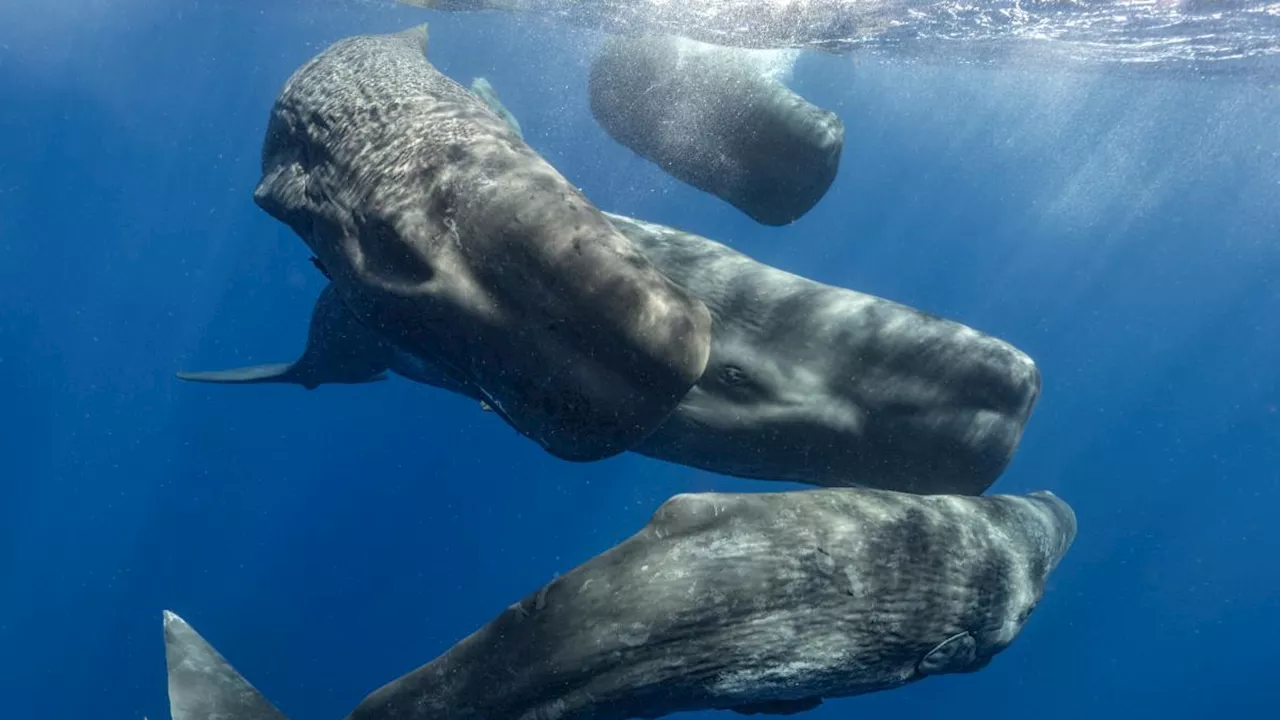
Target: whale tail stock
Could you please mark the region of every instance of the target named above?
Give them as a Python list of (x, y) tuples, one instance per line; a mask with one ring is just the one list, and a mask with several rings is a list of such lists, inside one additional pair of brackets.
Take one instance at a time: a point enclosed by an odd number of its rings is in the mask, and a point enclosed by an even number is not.
[(288, 720), (285, 716), (227, 662), (225, 658), (178, 615), (166, 609), (163, 615), (164, 634), (171, 719), (179, 720)]

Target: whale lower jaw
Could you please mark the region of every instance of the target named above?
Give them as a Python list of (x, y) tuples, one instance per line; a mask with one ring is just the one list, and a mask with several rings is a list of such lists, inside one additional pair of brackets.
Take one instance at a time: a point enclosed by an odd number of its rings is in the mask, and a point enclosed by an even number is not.
[[(651, 458), (745, 479), (784, 481), (824, 487), (864, 487), (915, 493), (979, 495), (992, 485), (1009, 464), (1021, 439), (1026, 419), (985, 409), (953, 408), (900, 416), (890, 421), (869, 414), (862, 428), (832, 428), (812, 423), (780, 421), (780, 415), (762, 424), (744, 423), (741, 418), (755, 413), (732, 414), (732, 424), (716, 422), (723, 413), (685, 412), (683, 407), (632, 451)], [(878, 458), (873, 464), (865, 458)]]

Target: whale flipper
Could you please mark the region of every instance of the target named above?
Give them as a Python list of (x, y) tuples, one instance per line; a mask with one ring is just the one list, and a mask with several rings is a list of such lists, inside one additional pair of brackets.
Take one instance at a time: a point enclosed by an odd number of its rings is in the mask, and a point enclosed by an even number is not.
[(224, 370), (188, 372), (179, 372), (175, 374), (180, 379), (197, 382), (230, 384), (265, 383), (298, 383), (294, 369), (294, 363), (271, 363)]
[(176, 377), (183, 380), (215, 384), (244, 384), (267, 383), (299, 384), (311, 390), (322, 384), (359, 384), (385, 381), (389, 376), (383, 371), (363, 378), (344, 380), (318, 380), (305, 379), (296, 369), (296, 363), (270, 363), (222, 370), (208, 371), (180, 372), (175, 373)]
[(470, 87), (471, 92), (481, 99), (484, 103), (509, 125), (516, 134), (523, 138), (523, 134), (520, 124), (513, 114), (506, 108), (491, 83), (485, 77), (476, 77)]
[(228, 663), (226, 659), (181, 618), (167, 609), (163, 615), (163, 620), (171, 719), (176, 720), (207, 720), (214, 718), (229, 720), (287, 720), (286, 716), (275, 707)]
[(270, 363), (216, 371), (180, 372), (176, 376), (187, 381), (226, 384), (277, 383), (295, 384), (312, 389), (324, 384), (361, 384), (386, 380), (393, 353), (391, 346), (359, 322), (343, 302), (331, 285), (327, 285), (321, 292), (314, 306), (309, 329), (306, 349), (298, 360), (292, 363)]

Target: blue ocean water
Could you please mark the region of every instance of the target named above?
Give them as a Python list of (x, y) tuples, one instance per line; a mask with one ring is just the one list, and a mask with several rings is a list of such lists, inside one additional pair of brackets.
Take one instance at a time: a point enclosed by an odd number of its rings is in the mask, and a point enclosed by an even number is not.
[(429, 660), (538, 586), (636, 531), (665, 497), (688, 490), (776, 490), (790, 485), (731, 479), (629, 455), (586, 465), (558, 462), (469, 401), (399, 380), (367, 386), (220, 388), (179, 383), (175, 370), (293, 359), (302, 346), (312, 301), (322, 284), (301, 241), (251, 202), (266, 114), (280, 85), (298, 65), (337, 38), (431, 21), (432, 62), (460, 82), (487, 76), (522, 123), (527, 140), (604, 209), (702, 232), (781, 268), (942, 314), (1014, 343), (1040, 364), (1045, 387), (1016, 458), (992, 492), (1051, 489), (1074, 505), (1081, 531), (1024, 634), (986, 670), (826, 704), (805, 717), (1053, 718), (1271, 716), (1280, 697), (1271, 674), (1280, 626), (1280, 280), (1280, 107), (1273, 78), (1087, 72), (1046, 65), (978, 67), (804, 54), (794, 72), (794, 88), (847, 123), (846, 148), (836, 185), (811, 213), (787, 228), (762, 228), (728, 206), (679, 184), (610, 140), (590, 119), (584, 87), (592, 33), (498, 15), (443, 15), (373, 3), (75, 0), (44, 6), (11, 0), (0, 6), (0, 408), (0, 689), (6, 718), (167, 718), (160, 610), (179, 611), (293, 720), (343, 717), (368, 691)]

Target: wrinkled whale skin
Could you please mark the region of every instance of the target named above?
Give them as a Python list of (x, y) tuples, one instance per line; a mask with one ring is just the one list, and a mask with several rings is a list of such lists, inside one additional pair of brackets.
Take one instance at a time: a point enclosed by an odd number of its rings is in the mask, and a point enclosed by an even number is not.
[(609, 218), (653, 264), (700, 299), (712, 311), (712, 352), (705, 373), (667, 421), (633, 450), (644, 455), (720, 473), (757, 479), (786, 480), (826, 486), (861, 486), (920, 493), (979, 494), (991, 486), (1010, 463), (1041, 391), (1041, 374), (1031, 358), (1008, 343), (960, 324), (878, 297), (813, 281), (761, 263), (712, 239), (611, 213)]
[(590, 108), (595, 120), (612, 138), (682, 182), (724, 200), (761, 224), (780, 227), (805, 216), (824, 196), (837, 176), (844, 143), (844, 125), (836, 113), (817, 107), (767, 74), (739, 49), (713, 46), (669, 36), (614, 37), (607, 38), (591, 67), (589, 83)]
[[(709, 238), (607, 212), (604, 217), (652, 264), (712, 310), (710, 357), (702, 376), (665, 422), (631, 450), (654, 458), (739, 477), (791, 481), (826, 486), (859, 486), (920, 493), (982, 494), (1010, 463), (1041, 390), (1041, 375), (1032, 359), (1006, 342), (961, 325), (891, 301), (810, 280), (768, 266)], [(414, 380), (484, 401), (482, 391), (399, 349), (385, 358), (390, 342), (373, 338), (366, 343), (373, 363)], [(330, 341), (309, 343), (306, 360), (313, 346), (332, 349), (333, 382), (351, 381), (344, 371), (361, 350)], [(486, 81), (478, 95), (503, 120), (515, 120)], [(197, 375), (241, 377), (258, 373), (249, 368)], [(314, 382), (326, 364), (312, 356), (308, 378)], [(359, 332), (347, 334), (349, 345), (364, 342)], [(317, 303), (316, 316), (339, 315)], [(344, 324), (312, 322), (313, 328)]]
[[(918, 493), (980, 494), (989, 488), (1011, 462), (1041, 391), (1041, 374), (1032, 359), (1010, 344), (961, 324), (877, 297), (813, 281), (763, 264), (709, 238), (615, 214), (606, 216), (648, 260), (705, 304), (712, 312), (712, 343), (706, 371), (674, 411), (631, 451), (657, 459), (743, 478), (790, 481), (830, 487), (857, 486)], [(363, 350), (373, 356), (365, 364), (386, 368), (415, 381), (483, 401), (479, 390), (373, 336), (350, 332), (344, 340), (312, 341), (306, 354), (313, 382), (329, 363), (338, 377)], [(331, 364), (315, 355), (316, 346), (334, 352)], [(198, 374), (242, 376), (254, 368)], [(334, 316), (338, 308), (322, 309), (323, 293), (315, 314)]]
[(826, 489), (782, 493), (677, 495), (665, 503), (642, 531), (533, 593), (431, 663), (373, 692), (347, 720), (449, 720), (476, 718), (624, 720), (702, 709), (734, 709), (748, 713), (789, 714), (814, 707), (824, 699), (892, 689), (935, 674), (976, 672), (1013, 641), (1041, 597), (1045, 580), (1073, 541), (1077, 526), (1071, 508), (1051, 493), (989, 497), (921, 496), (860, 489)]
[[(703, 493), (675, 495), (661, 506), (642, 530), (535, 591), (431, 662), (372, 692), (347, 720), (618, 720), (659, 717), (683, 711), (725, 709), (744, 714), (788, 715), (812, 709), (826, 699), (893, 689), (933, 675), (979, 671), (1016, 639), (1044, 593), (1045, 581), (1071, 546), (1078, 528), (1072, 508), (1049, 491), (1021, 496), (919, 496), (885, 491), (841, 488), (773, 493)], [(282, 715), (180, 617), (164, 613), (172, 720), (284, 720)]]
[(475, 388), (511, 426), (562, 459), (589, 462), (623, 452), (655, 429), (700, 376), (709, 352), (709, 313), (702, 304), (651, 266), (611, 225), (597, 209), (477, 97), (436, 70), (425, 56), (426, 30), (424, 26), (393, 34), (356, 36), (340, 40), (300, 67), (281, 90), (272, 111), (263, 150), (263, 176), (253, 196), (260, 207), (292, 228), (303, 239), (332, 278), (338, 294), (363, 325), (381, 331), (396, 346), (446, 373), (455, 384)]

